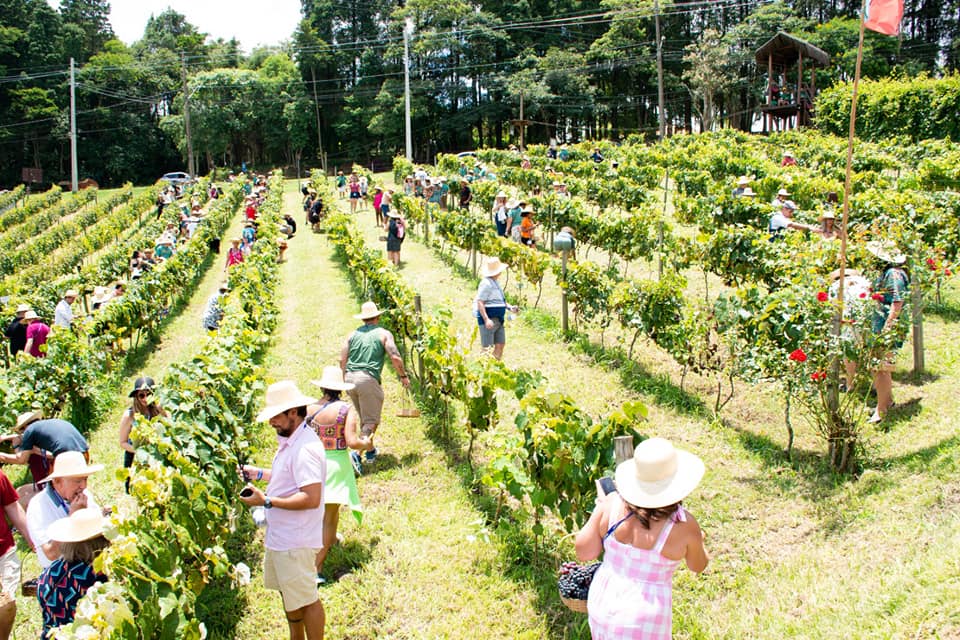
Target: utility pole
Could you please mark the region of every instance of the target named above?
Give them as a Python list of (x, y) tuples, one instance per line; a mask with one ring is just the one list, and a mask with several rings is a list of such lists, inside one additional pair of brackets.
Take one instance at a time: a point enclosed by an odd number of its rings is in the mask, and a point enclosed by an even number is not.
[(405, 22), (403, 34), (404, 36), (404, 71), (405, 93), (405, 154), (408, 162), (413, 162), (413, 157), (412, 136), (411, 113), (410, 74), (410, 66), (409, 43), (410, 36), (413, 30), (413, 21), (408, 17)]
[(666, 126), (665, 101), (664, 95), (663, 74), (662, 41), (660, 30), (660, 19), (659, 0), (654, 0), (655, 28), (655, 32), (657, 51), (658, 100), (659, 140), (661, 141), (665, 138)]
[(324, 174), (326, 174), (326, 160), (323, 151), (320, 112), (317, 91), (317, 83), (316, 79), (315, 66), (311, 66), (311, 73), (313, 88), (316, 120), (318, 139), (318, 154)]
[(524, 92), (521, 88), (520, 93), (520, 118), (517, 120), (511, 120), (511, 124), (519, 129), (520, 152), (525, 153), (525, 128), (530, 122), (524, 119)]
[(185, 58), (185, 53), (181, 52), (181, 64), (182, 87), (184, 98), (184, 120), (188, 159), (188, 167), (187, 171), (191, 176), (195, 177), (195, 171), (193, 145), (190, 121), (190, 110), (189, 103), (190, 95), (188, 90), (186, 65)]
[(71, 56), (70, 63), (70, 135), (71, 157), (71, 186), (73, 194), (78, 192), (78, 169), (77, 146), (76, 115), (76, 106), (75, 95), (76, 91), (75, 74), (75, 61)]

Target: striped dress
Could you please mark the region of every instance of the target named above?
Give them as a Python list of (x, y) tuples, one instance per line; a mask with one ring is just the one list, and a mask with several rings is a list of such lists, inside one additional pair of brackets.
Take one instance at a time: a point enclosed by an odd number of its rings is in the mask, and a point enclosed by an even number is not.
[(672, 576), (680, 561), (662, 557), (661, 552), (675, 522), (687, 520), (682, 505), (664, 525), (653, 548), (648, 550), (619, 542), (614, 535), (607, 535), (604, 540), (604, 555), (602, 564), (595, 574), (588, 595), (589, 623), (593, 640), (670, 640), (672, 625)]

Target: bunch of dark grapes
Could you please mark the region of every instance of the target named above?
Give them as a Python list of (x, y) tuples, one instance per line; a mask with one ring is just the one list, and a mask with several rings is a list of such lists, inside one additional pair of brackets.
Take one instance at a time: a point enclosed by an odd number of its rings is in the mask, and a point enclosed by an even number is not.
[(589, 564), (581, 565), (571, 562), (567, 562), (562, 565), (559, 571), (558, 586), (561, 596), (565, 598), (579, 600), (587, 600), (590, 585), (596, 571), (601, 563), (597, 562)]

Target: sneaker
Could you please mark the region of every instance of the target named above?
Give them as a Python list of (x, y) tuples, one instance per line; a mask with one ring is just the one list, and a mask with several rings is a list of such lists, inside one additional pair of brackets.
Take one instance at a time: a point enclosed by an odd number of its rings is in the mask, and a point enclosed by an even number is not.
[(350, 451), (350, 459), (355, 472), (357, 476), (362, 475), (362, 464), (360, 455), (355, 451)]
[(322, 586), (326, 584), (326, 580), (319, 572), (316, 577), (316, 585), (318, 586)]
[(364, 456), (365, 462), (370, 463), (374, 462), (378, 455), (378, 450), (376, 447), (372, 449), (365, 452)]
[(344, 540), (344, 537), (342, 533), (338, 532), (336, 534), (336, 543), (339, 544), (343, 544)]

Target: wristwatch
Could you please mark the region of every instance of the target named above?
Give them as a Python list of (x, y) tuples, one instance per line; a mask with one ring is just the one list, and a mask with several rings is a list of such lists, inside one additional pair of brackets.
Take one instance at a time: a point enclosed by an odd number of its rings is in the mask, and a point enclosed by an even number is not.
[(274, 506), (270, 497), (265, 497), (264, 504), (265, 505), (263, 505), (265, 509), (270, 509)]

